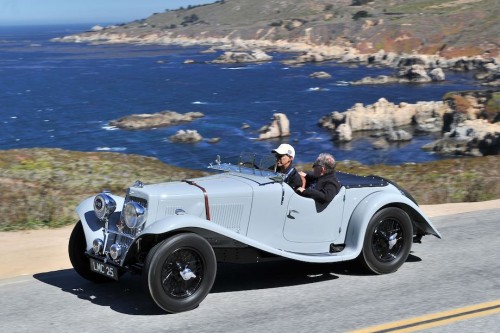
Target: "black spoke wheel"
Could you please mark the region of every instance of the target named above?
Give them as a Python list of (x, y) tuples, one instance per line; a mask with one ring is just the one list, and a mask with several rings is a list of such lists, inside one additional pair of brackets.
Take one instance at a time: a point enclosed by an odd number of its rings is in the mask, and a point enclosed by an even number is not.
[(196, 234), (186, 233), (173, 236), (154, 246), (149, 252), (146, 259), (143, 272), (143, 285), (153, 300), (159, 307), (168, 312), (174, 313), (191, 310), (197, 307), (208, 294), (212, 287), (215, 279), (217, 264), (214, 252), (210, 244), (202, 237)]
[(410, 252), (412, 243), (412, 224), (408, 214), (399, 208), (389, 207), (379, 211), (371, 218), (366, 231), (361, 258), (363, 266), (369, 271), (376, 274), (385, 274), (397, 271), (406, 260)]
[(73, 267), (78, 274), (84, 278), (90, 281), (99, 283), (102, 282), (109, 282), (114, 281), (109, 278), (103, 275), (91, 271), (90, 266), (90, 262), (89, 258), (85, 255), (86, 247), (86, 240), (81, 220), (77, 222), (70, 236), (68, 246), (68, 252), (70, 261)]

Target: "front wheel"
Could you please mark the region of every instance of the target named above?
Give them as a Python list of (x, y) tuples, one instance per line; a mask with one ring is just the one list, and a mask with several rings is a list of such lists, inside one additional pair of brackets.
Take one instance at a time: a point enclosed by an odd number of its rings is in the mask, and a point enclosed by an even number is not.
[(401, 209), (393, 207), (389, 207), (380, 210), (372, 217), (367, 227), (363, 245), (362, 253), (360, 257), (363, 266), (369, 271), (376, 274), (384, 274), (397, 271), (407, 259), (411, 249), (412, 241), (412, 223), (407, 213)]
[(215, 280), (217, 265), (215, 254), (210, 244), (201, 236), (191, 233), (183, 233), (171, 237), (154, 246), (147, 255), (143, 272), (143, 285), (155, 303), (164, 310), (171, 313), (183, 312), (196, 308), (208, 294), (212, 287)]
[(78, 274), (84, 278), (90, 281), (99, 283), (103, 282), (113, 281), (107, 277), (91, 271), (90, 266), (90, 262), (89, 258), (85, 255), (86, 247), (86, 241), (82, 223), (81, 221), (78, 221), (73, 230), (70, 236), (68, 246), (68, 252), (70, 261), (73, 267)]

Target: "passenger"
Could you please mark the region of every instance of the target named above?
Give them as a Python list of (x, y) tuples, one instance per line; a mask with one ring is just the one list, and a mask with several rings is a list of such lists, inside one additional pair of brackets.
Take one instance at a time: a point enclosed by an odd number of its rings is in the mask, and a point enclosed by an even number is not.
[(295, 154), (295, 150), (291, 145), (287, 144), (282, 144), (271, 152), (276, 156), (277, 167), (277, 171), (281, 173), (285, 174), (284, 181), (291, 187), (295, 190), (303, 185), (302, 178), (296, 170), (292, 165)]
[(335, 172), (336, 162), (333, 156), (327, 153), (320, 153), (313, 166), (313, 172), (309, 173), (299, 172), (300, 175), (306, 179), (306, 189), (302, 186), (296, 189), (301, 196), (312, 198), (315, 200), (318, 212), (322, 211), (333, 199), (339, 191), (341, 186), (338, 180), (337, 180)]

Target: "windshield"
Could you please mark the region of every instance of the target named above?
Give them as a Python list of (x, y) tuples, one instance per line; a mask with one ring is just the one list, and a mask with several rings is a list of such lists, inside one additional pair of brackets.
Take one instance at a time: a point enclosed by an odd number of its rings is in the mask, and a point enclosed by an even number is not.
[(271, 178), (279, 177), (282, 181), (284, 175), (276, 171), (276, 158), (272, 155), (262, 155), (251, 153), (242, 153), (237, 156), (222, 157), (218, 154), (215, 161), (209, 164), (208, 168), (223, 171), (227, 171), (238, 172), (248, 174), (253, 174)]

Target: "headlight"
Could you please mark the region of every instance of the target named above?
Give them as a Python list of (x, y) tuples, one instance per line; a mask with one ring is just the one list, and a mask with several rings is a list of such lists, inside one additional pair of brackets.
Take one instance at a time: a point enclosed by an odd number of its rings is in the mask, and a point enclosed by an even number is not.
[(115, 211), (116, 207), (116, 203), (114, 199), (105, 193), (100, 193), (102, 194), (97, 195), (94, 200), (94, 211), (96, 215), (99, 220), (102, 220), (108, 217)]
[(126, 225), (130, 228), (137, 228), (141, 226), (145, 221), (145, 217), (146, 209), (138, 203), (134, 202), (129, 202), (125, 204), (123, 211), (123, 218)]

